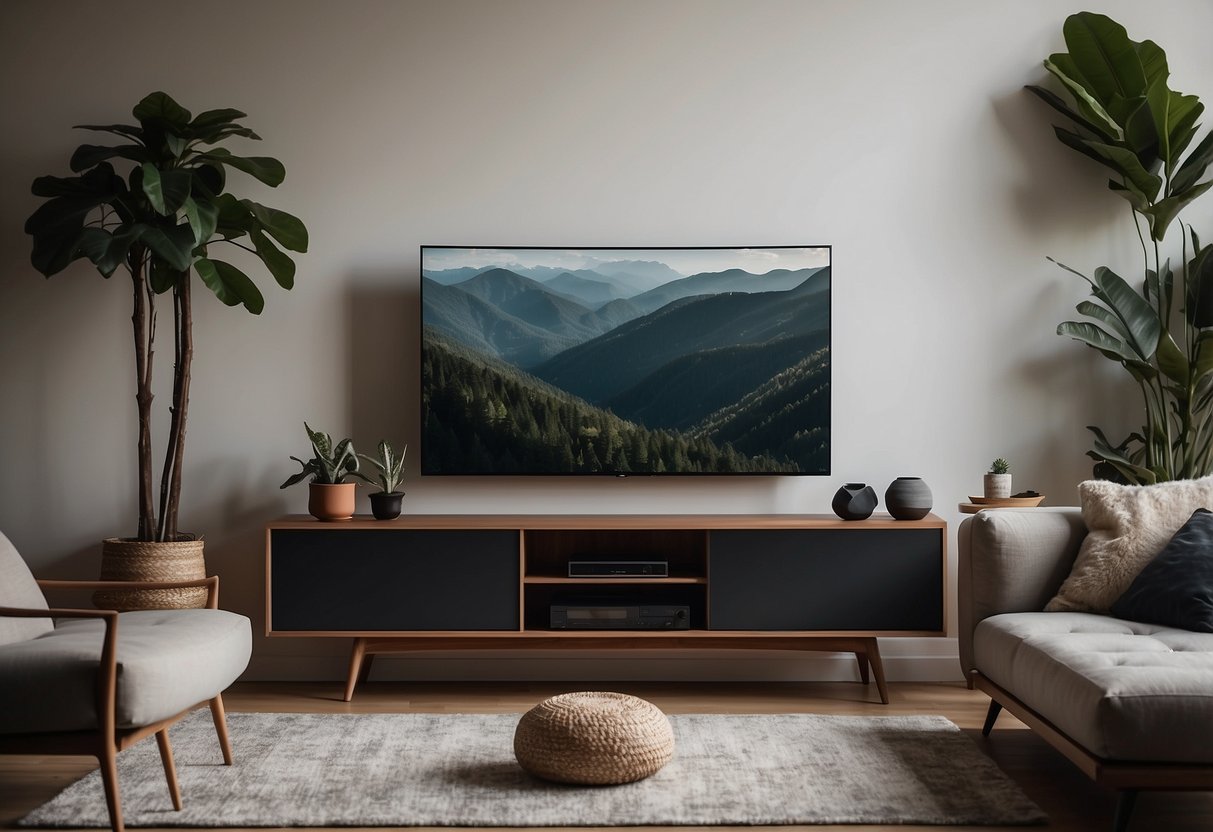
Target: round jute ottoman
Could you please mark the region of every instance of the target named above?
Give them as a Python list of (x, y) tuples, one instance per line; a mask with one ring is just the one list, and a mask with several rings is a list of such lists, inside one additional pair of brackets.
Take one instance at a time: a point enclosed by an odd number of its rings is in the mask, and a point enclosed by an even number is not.
[(655, 705), (637, 697), (613, 692), (577, 692), (555, 696), (541, 703), (522, 716), (514, 736), (514, 753), (522, 768), (537, 777), (558, 782), (591, 785), (623, 784), (646, 778), (661, 769), (673, 756), (674, 736), (668, 719)]

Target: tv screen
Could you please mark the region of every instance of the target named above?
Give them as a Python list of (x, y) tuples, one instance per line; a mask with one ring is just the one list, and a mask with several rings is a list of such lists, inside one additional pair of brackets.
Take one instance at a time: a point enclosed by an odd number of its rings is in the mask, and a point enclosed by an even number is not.
[(563, 474), (649, 475), (828, 474), (830, 470), (830, 248), (826, 246), (727, 248), (488, 248), (421, 246), (422, 369), (422, 473), (426, 475)]

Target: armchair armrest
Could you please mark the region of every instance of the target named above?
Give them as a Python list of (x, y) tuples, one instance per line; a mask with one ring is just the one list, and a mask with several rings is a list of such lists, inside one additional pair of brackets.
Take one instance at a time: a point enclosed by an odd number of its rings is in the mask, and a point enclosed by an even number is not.
[(961, 666), (967, 678), (974, 668), (972, 645), (973, 632), (979, 622), (990, 616), (1011, 612), (1041, 611), (1068, 575), (1086, 532), (1080, 509), (1076, 507), (1007, 509), (980, 512), (964, 521), (958, 531), (958, 631)]
[(103, 590), (126, 589), (171, 589), (195, 587), (204, 587), (208, 588), (207, 608), (217, 610), (219, 586), (219, 576), (213, 575), (205, 578), (186, 581), (170, 581), (156, 582), (100, 580), (87, 581), (40, 579), (36, 582), (42, 590), (55, 589), (65, 590), (82, 589)]
[(119, 613), (111, 610), (60, 608), (40, 609), (0, 607), (0, 617), (45, 618), (87, 618), (102, 619), (105, 629), (97, 679), (97, 711), (100, 729), (109, 742), (113, 744), (116, 725), (116, 653)]

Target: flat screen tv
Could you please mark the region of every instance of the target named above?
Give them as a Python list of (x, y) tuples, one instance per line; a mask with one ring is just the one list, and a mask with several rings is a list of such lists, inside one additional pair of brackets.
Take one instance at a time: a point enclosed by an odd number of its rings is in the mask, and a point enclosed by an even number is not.
[(828, 474), (830, 470), (830, 247), (572, 248), (421, 246), (422, 371), (422, 474), (427, 475), (667, 475)]

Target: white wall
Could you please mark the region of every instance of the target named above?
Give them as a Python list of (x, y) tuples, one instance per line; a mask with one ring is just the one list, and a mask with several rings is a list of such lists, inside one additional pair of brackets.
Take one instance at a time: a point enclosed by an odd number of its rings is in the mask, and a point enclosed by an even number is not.
[[(523, 2), (209, 2), (204, 11), (164, 3), (8, 1), (0, 9), (0, 409), (0, 524), (41, 576), (93, 575), (101, 537), (134, 533), (134, 430), (128, 283), (119, 275), (107, 283), (81, 263), (46, 282), (29, 267), (23, 221), (38, 204), (27, 185), (39, 173), (66, 173), (70, 150), (89, 138), (71, 124), (122, 121), (143, 94), (162, 87), (191, 109), (240, 107), (266, 141), (248, 150), (280, 157), (290, 173), (278, 192), (245, 191), (303, 217), (313, 240), (289, 295), (268, 282), (266, 311), (259, 319), (200, 297), (182, 527), (207, 533), (209, 566), (223, 576), (225, 604), (263, 622), (263, 524), (280, 513), (303, 511), (307, 492), (276, 488), (303, 449), (302, 419), (370, 445), (382, 436), (417, 447), (418, 244), (629, 245), (833, 244), (833, 476), (715, 481), (577, 480), (428, 480), (409, 474), (407, 506), (411, 512), (825, 512), (839, 483), (861, 479), (883, 489), (896, 475), (921, 475), (933, 487), (938, 514), (958, 525), (957, 502), (980, 487), (981, 473), (995, 455), (1013, 460), (1016, 488), (1037, 488), (1054, 504), (1071, 503), (1088, 469), (1086, 423), (1122, 430), (1139, 419), (1136, 399), (1110, 363), (1053, 333), (1084, 293), (1081, 283), (1045, 262), (1048, 253), (1085, 270), (1106, 262), (1132, 274), (1141, 260), (1122, 202), (1101, 189), (1104, 175), (1052, 138), (1049, 112), (1021, 88), (1044, 77), (1039, 60), (1059, 48), (1066, 5), (1048, 1), (919, 0)], [(430, 676), (664, 675), (799, 678), (854, 672), (842, 661), (683, 658), (682, 671), (621, 656), (615, 664), (574, 658), (470, 662), (465, 655), (415, 665)], [(1168, 51), (1175, 86), (1213, 101), (1213, 5), (1203, 0), (1147, 5), (1118, 0), (1095, 5)], [(309, 678), (340, 674), (347, 641), (258, 640), (252, 676)], [(956, 678), (954, 641), (919, 639), (883, 643), (893, 677)], [(1183, 215), (1213, 237), (1213, 197)]]

